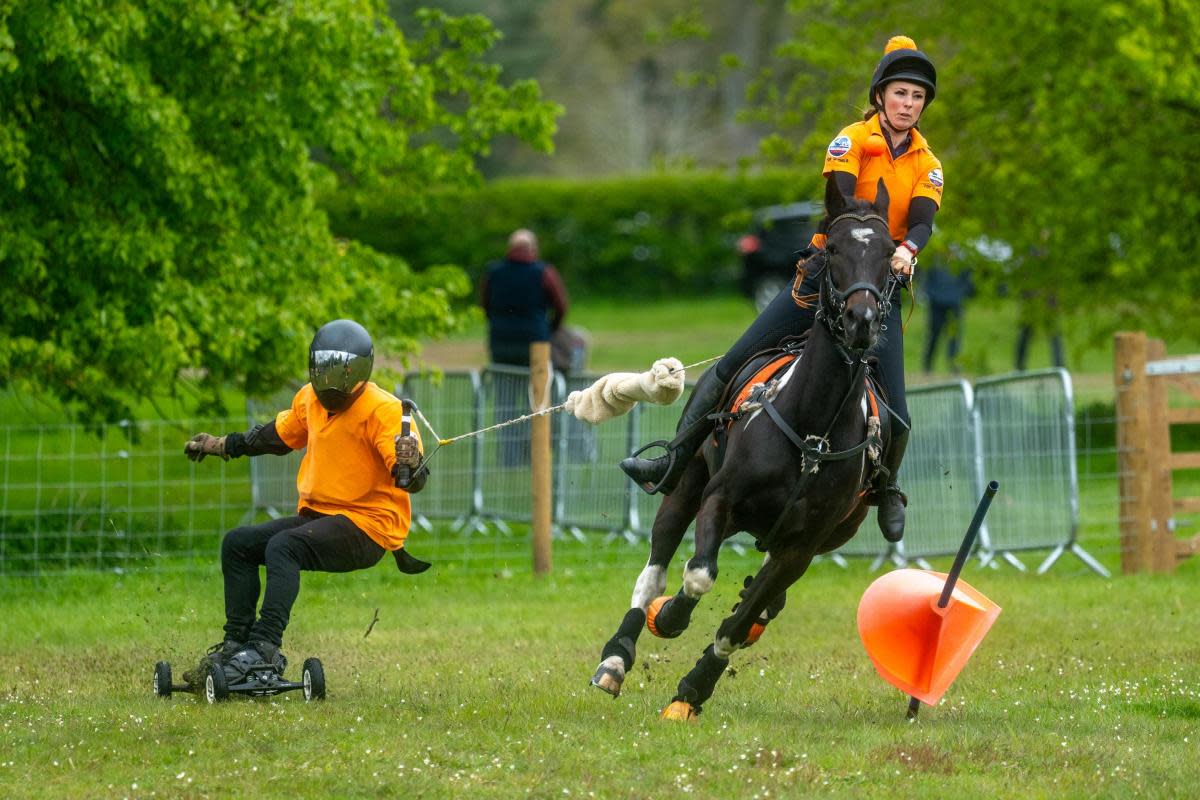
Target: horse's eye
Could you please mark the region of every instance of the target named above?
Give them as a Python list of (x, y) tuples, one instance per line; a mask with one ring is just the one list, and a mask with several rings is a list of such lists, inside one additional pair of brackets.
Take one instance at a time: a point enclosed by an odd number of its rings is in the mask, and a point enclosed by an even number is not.
[(829, 255), (836, 255), (837, 251), (836, 247), (832, 244), (828, 244), (826, 250)]

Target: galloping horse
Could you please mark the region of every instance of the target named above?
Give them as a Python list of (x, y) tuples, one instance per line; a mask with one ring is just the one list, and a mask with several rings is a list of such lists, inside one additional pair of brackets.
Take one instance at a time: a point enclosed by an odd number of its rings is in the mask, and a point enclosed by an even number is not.
[[(759, 409), (751, 414), (733, 414), (723, 458), (718, 447), (704, 445), (688, 466), (675, 491), (663, 499), (652, 528), (650, 557), (634, 586), (631, 605), (615, 635), (606, 644), (592, 684), (615, 696), (634, 662), (636, 641), (644, 625), (659, 637), (672, 638), (683, 632), (699, 599), (712, 588), (718, 572), (717, 559), (721, 542), (738, 532), (752, 533), (766, 554), (762, 566), (741, 592), (741, 602), (719, 627), (714, 641), (680, 684), (664, 718), (693, 718), (710, 696), (733, 651), (754, 643), (767, 623), (782, 609), (787, 588), (802, 576), (816, 555), (833, 551), (852, 538), (868, 511), (864, 490), (878, 461), (867, 455), (882, 443), (877, 420), (868, 411), (866, 351), (876, 343), (896, 283), (888, 263), (894, 248), (887, 222), (888, 195), (881, 179), (874, 204), (843, 197), (830, 181), (825, 202), (829, 220), (827, 249), (805, 265), (821, 278), (816, 319), (800, 357), (773, 386), (774, 396), (758, 391)], [(696, 520), (694, 556), (687, 563), (681, 590), (674, 597), (660, 597), (666, 587), (666, 570), (692, 520)]]

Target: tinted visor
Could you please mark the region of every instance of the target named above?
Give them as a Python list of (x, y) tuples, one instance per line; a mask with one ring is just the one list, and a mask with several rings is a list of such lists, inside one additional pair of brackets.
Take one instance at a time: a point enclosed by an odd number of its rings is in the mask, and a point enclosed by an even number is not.
[(312, 350), (310, 354), (309, 375), (311, 384), (318, 398), (326, 408), (332, 411), (342, 409), (353, 400), (365, 385), (371, 374), (373, 363), (373, 355), (364, 356), (341, 350)]

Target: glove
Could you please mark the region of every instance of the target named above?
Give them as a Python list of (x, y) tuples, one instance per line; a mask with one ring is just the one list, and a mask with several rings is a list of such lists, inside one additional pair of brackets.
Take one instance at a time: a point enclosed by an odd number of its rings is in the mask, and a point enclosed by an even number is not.
[(414, 469), (420, 464), (421, 456), (418, 440), (413, 434), (406, 435), (396, 435), (395, 440), (396, 465), (404, 466)]
[(911, 277), (916, 260), (916, 250), (906, 242), (902, 242), (896, 249), (891, 259), (891, 267), (894, 273), (906, 278)]
[(226, 454), (225, 447), (226, 436), (216, 437), (206, 433), (199, 433), (185, 444), (184, 454), (191, 460), (197, 462), (201, 461), (208, 455), (216, 455), (227, 461), (231, 457)]

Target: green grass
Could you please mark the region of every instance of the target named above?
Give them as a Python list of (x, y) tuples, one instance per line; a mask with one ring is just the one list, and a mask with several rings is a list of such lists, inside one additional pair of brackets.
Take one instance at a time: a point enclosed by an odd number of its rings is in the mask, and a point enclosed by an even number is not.
[[(617, 701), (587, 686), (601, 647), (621, 617), (644, 553), (640, 547), (558, 544), (554, 574), (534, 580), (523, 563), (493, 574), (439, 567), (420, 578), (401, 577), (389, 564), (351, 575), (306, 574), (285, 646), (295, 668), (309, 654), (323, 657), (330, 699), (310, 706), (295, 694), (210, 707), (189, 694), (163, 701), (150, 696), (152, 665), (160, 657), (173, 660), (177, 676), (218, 634), (222, 600), (218, 567), (154, 575), (77, 576), (0, 582), (0, 796), (7, 797), (773, 797), (1190, 797), (1200, 776), (1196, 754), (1200, 705), (1200, 642), (1195, 635), (1197, 567), (1188, 564), (1177, 579), (1148, 576), (1107, 581), (1079, 572), (1040, 577), (969, 567), (964, 577), (1005, 610), (940, 706), (923, 708), (917, 724), (904, 722), (906, 699), (876, 676), (854, 631), (855, 604), (873, 576), (861, 562), (845, 570), (821, 563), (790, 592), (787, 609), (754, 648), (737, 654), (700, 719), (692, 724), (662, 722), (657, 717), (731, 605), (752, 559), (725, 552), (721, 578), (682, 638), (665, 642), (643, 634), (636, 667)], [(377, 607), (380, 621), (363, 638)]]
[[(557, 543), (554, 575), (537, 581), (528, 575), (527, 545), (520, 536), (457, 537), (413, 535), (413, 552), (438, 562), (432, 574), (403, 578), (389, 564), (353, 575), (306, 575), (285, 648), (296, 667), (309, 654), (323, 657), (331, 690), (328, 702), (309, 706), (295, 695), (209, 707), (186, 694), (164, 702), (150, 696), (151, 667), (160, 657), (173, 660), (177, 677), (220, 634), (220, 568), (165, 562), (166, 572), (0, 579), (0, 797), (632, 797), (1066, 797), (1191, 796), (1200, 772), (1195, 756), (1200, 716), (1200, 641), (1195, 634), (1200, 558), (1183, 563), (1177, 575), (1097, 579), (1069, 556), (1043, 578), (971, 567), (965, 577), (1006, 609), (942, 704), (904, 723), (905, 698), (877, 678), (856, 637), (853, 609), (872, 576), (860, 561), (845, 571), (820, 564), (790, 593), (788, 608), (755, 648), (738, 654), (698, 723), (664, 724), (656, 716), (708, 641), (754, 561), (725, 552), (721, 580), (681, 639), (665, 642), (644, 635), (625, 694), (615, 701), (586, 685), (603, 645), (619, 620), (645, 552), (618, 542)], [(691, 362), (721, 353), (753, 319), (741, 298), (715, 297), (639, 304), (577, 298), (570, 321), (592, 331), (595, 371), (640, 370), (664, 354)], [(1110, 567), (1117, 567), (1115, 465), (1102, 453), (1082, 467), (1082, 544)], [(1010, 366), (1016, 307), (978, 300), (968, 311), (964, 356), (969, 378)], [(1067, 336), (1080, 402), (1112, 403), (1110, 349)], [(483, 325), (430, 350), (482, 365)], [(4, 418), (49, 425), (57, 420), (52, 408), (0, 398)], [(905, 337), (911, 383), (917, 383), (924, 314), (918, 308)], [(135, 483), (163, 469), (157, 460), (120, 462)], [(43, 480), (62, 480), (70, 459), (40, 464)], [(37, 452), (31, 433), (13, 439), (22, 457)], [(39, 446), (70, 452), (74, 445), (47, 434)], [(193, 472), (182, 459), (168, 471), (185, 482)], [(1042, 339), (1029, 366), (1049, 363)], [(118, 449), (123, 432), (109, 431), (106, 447)], [(377, 608), (380, 622), (363, 637)], [(1170, 343), (1172, 354), (1196, 349)]]

